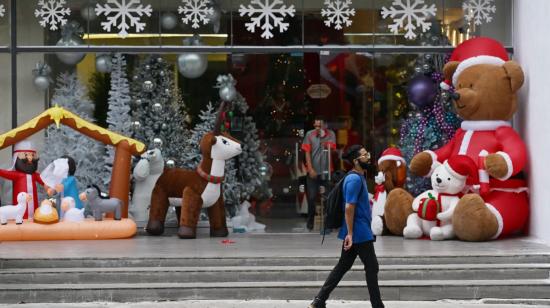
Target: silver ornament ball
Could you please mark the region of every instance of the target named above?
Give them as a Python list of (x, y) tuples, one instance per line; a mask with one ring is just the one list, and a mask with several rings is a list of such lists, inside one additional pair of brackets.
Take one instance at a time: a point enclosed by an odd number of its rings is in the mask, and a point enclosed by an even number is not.
[(38, 89), (43, 91), (49, 88), (50, 84), (49, 77), (47, 76), (36, 76), (33, 81), (34, 84)]
[(145, 65), (145, 70), (150, 70), (151, 66), (149, 65)]
[(132, 122), (132, 127), (134, 130), (138, 130), (141, 126), (141, 123), (139, 121), (136, 121)]
[(160, 138), (154, 138), (153, 141), (153, 145), (156, 147), (154, 148), (158, 148), (162, 147), (163, 142), (162, 141)]
[(99, 72), (104, 73), (108, 73), (112, 71), (113, 64), (112, 61), (111, 57), (107, 55), (102, 55), (97, 57), (96, 58), (96, 70)]
[(178, 65), (179, 71), (184, 77), (192, 79), (197, 78), (203, 75), (207, 68), (208, 64), (207, 56), (203, 54), (193, 53), (185, 53), (178, 56)]
[(144, 91), (148, 92), (152, 92), (155, 86), (153, 82), (149, 80), (145, 80), (143, 83), (142, 87)]
[(95, 13), (95, 9), (93, 5), (87, 5), (82, 8), (81, 7), (80, 13), (82, 18), (87, 21), (92, 21), (96, 19), (97, 18), (97, 14)]
[(236, 98), (237, 92), (234, 86), (225, 86), (219, 89), (219, 95), (222, 100), (226, 102), (230, 102), (234, 100)]
[[(86, 53), (66, 52), (59, 52), (55, 55), (61, 62), (67, 65), (75, 65), (81, 61), (85, 57)], [(68, 39), (62, 38), (56, 43), (56, 46), (70, 47), (73, 46), (80, 46), (84, 44), (84, 41), (80, 37), (74, 36)]]
[(171, 159), (166, 162), (166, 167), (171, 169), (172, 168), (176, 167), (175, 166), (175, 161)]
[(161, 19), (161, 25), (164, 30), (170, 30), (174, 29), (177, 25), (178, 23), (178, 19), (176, 15), (174, 13), (170, 12), (165, 12), (167, 13), (162, 14)]
[(158, 113), (162, 111), (162, 105), (159, 103), (155, 103), (153, 106), (153, 111), (157, 113)]

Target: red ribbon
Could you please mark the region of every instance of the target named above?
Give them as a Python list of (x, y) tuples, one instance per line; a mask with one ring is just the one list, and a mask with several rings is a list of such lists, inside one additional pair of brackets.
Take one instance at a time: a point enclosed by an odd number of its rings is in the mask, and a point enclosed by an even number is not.
[(375, 189), (374, 200), (378, 201), (378, 197), (380, 193), (385, 192), (385, 188), (383, 184), (377, 184), (375, 187)]

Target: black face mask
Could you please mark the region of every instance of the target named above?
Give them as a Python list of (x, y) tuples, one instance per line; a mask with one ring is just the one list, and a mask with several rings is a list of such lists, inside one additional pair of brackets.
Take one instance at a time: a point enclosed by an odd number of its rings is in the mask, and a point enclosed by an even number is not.
[(367, 169), (369, 167), (369, 163), (368, 162), (364, 162), (360, 160), (358, 160), (358, 164), (362, 167), (360, 168)]
[(32, 162), (28, 162), (28, 160), (26, 159), (22, 159), (18, 158), (16, 159), (15, 168), (16, 170), (27, 174), (32, 174), (36, 172), (38, 168), (38, 163), (39, 159), (33, 159)]

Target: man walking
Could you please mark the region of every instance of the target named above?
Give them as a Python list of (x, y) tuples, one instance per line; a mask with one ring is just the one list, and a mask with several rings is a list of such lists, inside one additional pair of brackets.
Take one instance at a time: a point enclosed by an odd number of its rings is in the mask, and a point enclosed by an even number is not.
[(317, 195), (319, 194), (321, 185), (325, 187), (325, 191), (328, 190), (329, 180), (328, 174), (333, 169), (329, 160), (329, 151), (336, 149), (336, 140), (334, 132), (326, 128), (324, 121), (321, 117), (317, 116), (314, 121), (314, 129), (307, 132), (302, 143), (302, 149), (305, 153), (307, 170), (308, 174), (306, 185), (307, 193), (308, 208), (307, 229), (311, 231), (313, 228), (315, 213)]
[(343, 158), (353, 164), (353, 170), (344, 178), (343, 190), (345, 213), (345, 220), (340, 230), (338, 237), (343, 240), (343, 244), (340, 258), (337, 264), (329, 275), (323, 286), (308, 308), (325, 308), (327, 300), (330, 294), (336, 287), (344, 275), (352, 266), (358, 254), (364, 266), (371, 304), (373, 308), (380, 308), (384, 307), (381, 297), (378, 282), (378, 276), (379, 267), (373, 244), (375, 238), (370, 228), (371, 220), (371, 212), (365, 178), (364, 174), (367, 167), (370, 155), (362, 145), (352, 145), (346, 152)]

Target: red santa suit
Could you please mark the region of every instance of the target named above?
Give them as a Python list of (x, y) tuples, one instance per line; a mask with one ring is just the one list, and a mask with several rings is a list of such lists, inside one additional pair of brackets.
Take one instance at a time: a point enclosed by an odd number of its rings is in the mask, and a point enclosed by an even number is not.
[[(452, 155), (461, 154), (469, 156), (478, 164), (478, 156), (484, 150), (491, 154), (497, 154), (503, 157), (508, 167), (508, 173), (502, 178), (490, 178), (489, 183), (490, 187), (489, 192), (483, 197), (487, 206), (496, 217), (499, 225), (498, 231), (493, 238), (499, 237), (521, 232), (526, 225), (529, 214), (529, 206), (526, 183), (521, 179), (510, 179), (524, 168), (527, 157), (526, 145), (516, 131), (505, 121), (463, 121), (452, 140), (441, 148), (435, 151), (425, 151), (433, 157), (432, 171), (440, 163), (442, 163)], [(477, 192), (478, 187), (473, 186), (470, 191)], [(478, 165), (478, 169), (484, 169), (484, 166)]]
[(11, 170), (0, 170), (0, 177), (2, 177), (11, 180), (13, 184), (13, 200), (17, 200), (17, 195), (21, 192), (26, 192), (32, 196), (33, 206), (30, 205), (24, 215), (23, 219), (33, 218), (35, 209), (38, 208), (38, 195), (36, 182), (43, 186), (44, 184), (39, 173), (28, 174), (15, 169), (15, 161), (19, 152), (35, 152), (30, 142), (24, 141), (16, 144), (14, 154), (14, 165)]

